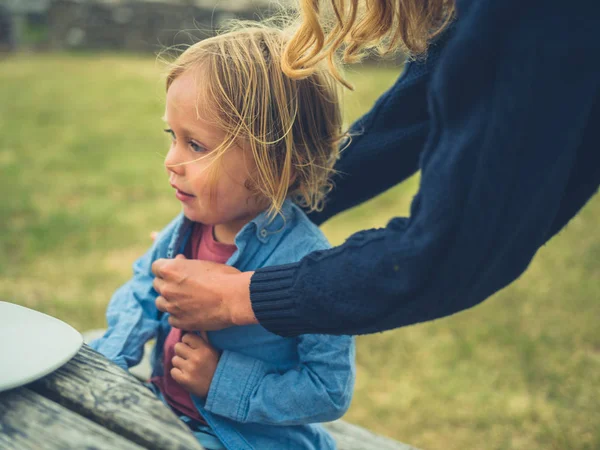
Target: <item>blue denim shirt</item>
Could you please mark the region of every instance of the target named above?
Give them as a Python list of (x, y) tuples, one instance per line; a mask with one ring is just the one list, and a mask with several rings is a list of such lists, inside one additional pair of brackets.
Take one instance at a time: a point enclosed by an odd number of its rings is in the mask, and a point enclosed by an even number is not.
[[(206, 399), (192, 396), (195, 405), (227, 449), (334, 449), (336, 443), (319, 423), (340, 418), (349, 407), (355, 378), (354, 360), (355, 356), (354, 340), (351, 336), (308, 335), (286, 338), (270, 333), (259, 325), (226, 328), (208, 333), (210, 343), (222, 353)], [(153, 338), (157, 338), (152, 357), (153, 375), (163, 375), (162, 357), (164, 340), (170, 329), (167, 314), (160, 313), (155, 306), (156, 292), (152, 286), (151, 263), (160, 258), (172, 258), (183, 251), (191, 232), (191, 222), (181, 214), (160, 233), (151, 249), (134, 264), (134, 276), (113, 295), (107, 310), (108, 329), (103, 337), (91, 343), (92, 347), (125, 369), (137, 364), (142, 359), (144, 343)], [(287, 200), (283, 207), (283, 214), (270, 222), (264, 213), (245, 225), (235, 238), (237, 250), (226, 263), (244, 271), (254, 270), (261, 267), (295, 262), (312, 251), (330, 248), (326, 238), (298, 207)]]

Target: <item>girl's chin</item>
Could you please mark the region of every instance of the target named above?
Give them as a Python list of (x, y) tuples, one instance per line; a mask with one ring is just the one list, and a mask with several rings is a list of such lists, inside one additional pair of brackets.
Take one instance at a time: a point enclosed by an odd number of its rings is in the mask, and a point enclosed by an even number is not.
[(195, 209), (190, 208), (184, 205), (183, 209), (183, 213), (186, 218), (193, 222), (200, 223), (206, 225), (214, 225), (220, 222), (213, 216), (205, 214)]
[(205, 215), (196, 210), (192, 208), (190, 208), (186, 205), (184, 205), (183, 208), (183, 213), (186, 218), (194, 222), (205, 223), (203, 224), (208, 224), (208, 217)]

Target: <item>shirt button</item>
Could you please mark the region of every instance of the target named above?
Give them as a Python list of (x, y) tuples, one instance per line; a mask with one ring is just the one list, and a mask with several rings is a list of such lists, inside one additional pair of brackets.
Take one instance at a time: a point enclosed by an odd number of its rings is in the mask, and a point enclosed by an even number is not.
[(260, 235), (264, 238), (266, 238), (268, 233), (266, 229), (263, 229), (260, 231)]

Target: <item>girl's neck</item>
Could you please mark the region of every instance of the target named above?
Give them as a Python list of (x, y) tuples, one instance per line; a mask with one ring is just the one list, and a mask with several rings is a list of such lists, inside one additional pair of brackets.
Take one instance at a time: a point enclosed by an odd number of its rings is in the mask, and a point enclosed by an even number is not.
[(248, 220), (241, 220), (225, 224), (218, 224), (214, 225), (213, 230), (213, 236), (215, 241), (226, 244), (235, 244), (235, 238), (244, 225), (250, 221)]
[(235, 244), (235, 238), (241, 229), (254, 218), (268, 209), (269, 203), (268, 201), (263, 199), (261, 202), (257, 201), (255, 210), (250, 214), (244, 217), (225, 223), (215, 224), (213, 228), (213, 237), (218, 242), (226, 244)]

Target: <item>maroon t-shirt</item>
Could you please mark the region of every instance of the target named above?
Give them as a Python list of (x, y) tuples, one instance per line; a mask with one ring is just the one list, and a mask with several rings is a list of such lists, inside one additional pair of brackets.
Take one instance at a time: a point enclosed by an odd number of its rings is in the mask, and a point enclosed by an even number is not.
[[(153, 377), (150, 381), (157, 386), (170, 406), (184, 415), (205, 423), (193, 403), (189, 393), (171, 377), (172, 360), (175, 355), (174, 348), (175, 344), (181, 341), (184, 331), (173, 327), (165, 340), (163, 351), (164, 376), (158, 377)], [(193, 228), (191, 237), (186, 248), (186, 258), (206, 260), (224, 264), (236, 250), (236, 245), (220, 243), (214, 239), (213, 226), (196, 223)]]

